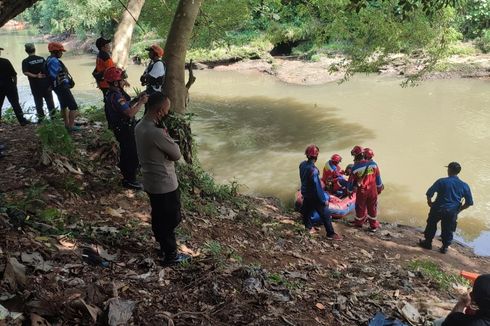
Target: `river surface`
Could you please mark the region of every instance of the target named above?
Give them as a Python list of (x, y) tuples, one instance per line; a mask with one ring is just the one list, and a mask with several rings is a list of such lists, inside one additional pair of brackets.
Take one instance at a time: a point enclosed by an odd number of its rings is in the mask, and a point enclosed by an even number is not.
[[(239, 181), (243, 192), (278, 197), (287, 205), (291, 205), (294, 193), (299, 184), (298, 165), (304, 158), (304, 148), (312, 142), (320, 146), (320, 155), (317, 165), (320, 169), (332, 154), (339, 153), (344, 158), (343, 167), (351, 162), (350, 149), (355, 145), (372, 147), (386, 188), (379, 200), (379, 220), (424, 227), (428, 212), (424, 191), (438, 178), (446, 176), (446, 164), (457, 160), (462, 166), (461, 179), (469, 183), (473, 192), (475, 205), (459, 215), (457, 239), (474, 247), (477, 254), (490, 255), (490, 196), (490, 165), (487, 151), (490, 140), (490, 80), (463, 79), (426, 81), (414, 88), (400, 88), (400, 80), (375, 76), (360, 76), (340, 85), (333, 83), (316, 86), (304, 86), (285, 84), (270, 76), (254, 72), (196, 71), (197, 82), (192, 86), (190, 111), (196, 114), (193, 131), (197, 135), (199, 160), (221, 182)], [(91, 76), (95, 61), (94, 56), (67, 54), (63, 59), (76, 81), (74, 92), (80, 103), (101, 105), (101, 95)], [(19, 73), (19, 89), (22, 102), (28, 107), (33, 106), (26, 78), (20, 74), (20, 63), (24, 56), (23, 44), (34, 38), (24, 35), (0, 34), (0, 43), (6, 50), (1, 55), (10, 59)], [(131, 65), (128, 69), (131, 84), (136, 85), (144, 67)], [(38, 44), (39, 55), (47, 55), (46, 44)]]

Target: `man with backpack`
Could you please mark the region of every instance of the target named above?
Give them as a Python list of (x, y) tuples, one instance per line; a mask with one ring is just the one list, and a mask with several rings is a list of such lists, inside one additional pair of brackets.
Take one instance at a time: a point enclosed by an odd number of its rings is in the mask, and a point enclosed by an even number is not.
[(367, 222), (369, 222), (371, 232), (375, 232), (379, 227), (379, 222), (377, 219), (377, 198), (384, 188), (380, 175), (379, 169), (377, 165), (372, 159), (374, 157), (374, 153), (370, 148), (366, 148), (362, 151), (364, 159), (359, 160), (359, 155), (356, 155), (356, 162), (352, 168), (352, 173), (349, 178), (349, 192), (356, 192), (356, 204), (355, 208), (356, 212), (356, 217), (353, 224), (357, 227), (361, 227)]
[(78, 106), (71, 91), (75, 84), (66, 67), (60, 59), (65, 51), (64, 46), (58, 42), (50, 42), (48, 45), (48, 50), (51, 54), (46, 60), (46, 71), (50, 79), (52, 87), (58, 98), (60, 104), (61, 114), (63, 118), (65, 126), (69, 132), (78, 131), (79, 127), (75, 127), (75, 118), (77, 114)]
[(142, 86), (147, 86), (146, 91), (148, 95), (150, 95), (155, 92), (160, 92), (162, 91), (166, 73), (164, 65), (161, 58), (162, 58), (164, 54), (164, 50), (158, 45), (155, 44), (150, 47), (146, 49), (151, 60), (151, 62), (145, 70), (143, 74), (140, 79)]
[(44, 119), (45, 115), (43, 108), (43, 100), (45, 101), (51, 118), (55, 113), (55, 107), (49, 79), (43, 71), (46, 59), (35, 54), (36, 49), (33, 43), (25, 43), (25, 51), (29, 56), (22, 61), (22, 71), (28, 78), (32, 95), (33, 95), (38, 121), (40, 122)]
[[(19, 97), (17, 87), (17, 74), (14, 68), (9, 60), (5, 58), (0, 58), (0, 119), (1, 117), (1, 108), (3, 105), (6, 96), (11, 105), (18, 121), (21, 126), (25, 126), (31, 122), (24, 117), (22, 109), (19, 102)], [(0, 53), (4, 49), (0, 47)]]

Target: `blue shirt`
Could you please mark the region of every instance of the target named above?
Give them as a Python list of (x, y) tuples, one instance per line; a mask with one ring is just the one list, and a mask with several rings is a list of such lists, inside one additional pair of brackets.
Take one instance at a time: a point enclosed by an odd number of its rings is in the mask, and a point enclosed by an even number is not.
[(130, 109), (130, 98), (128, 94), (120, 89), (116, 90), (110, 89), (107, 93), (105, 99), (105, 109), (108, 116), (109, 124), (112, 125), (116, 125), (121, 122), (130, 120), (132, 119), (123, 112)]
[(301, 194), (305, 197), (311, 198), (315, 197), (322, 203), (326, 202), (329, 198), (327, 194), (323, 191), (319, 175), (319, 171), (312, 160), (308, 160), (302, 162), (299, 167), (299, 171), (301, 182)]
[(69, 81), (64, 74), (62, 75), (64, 69), (62, 68), (64, 67), (60, 60), (54, 56), (49, 56), (46, 61), (47, 71), (50, 78), (55, 87), (62, 83), (66, 85), (69, 85)]
[(436, 208), (444, 209), (450, 212), (458, 212), (463, 198), (464, 198), (466, 204), (473, 205), (473, 201), (471, 191), (468, 185), (456, 176), (451, 176), (439, 179), (427, 190), (426, 194), (428, 198), (432, 198), (435, 193), (437, 193), (436, 199), (432, 206)]

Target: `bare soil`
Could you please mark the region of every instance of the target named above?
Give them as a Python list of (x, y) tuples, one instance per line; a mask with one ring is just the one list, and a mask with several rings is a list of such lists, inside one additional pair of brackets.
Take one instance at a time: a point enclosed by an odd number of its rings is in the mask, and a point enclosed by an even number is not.
[[(465, 270), (483, 272), (490, 269), (490, 260), (475, 255), (467, 248), (455, 244), (445, 256), (434, 250), (423, 250), (415, 245), (420, 233), (412, 227), (384, 224), (377, 234), (350, 227), (341, 219), (333, 225), (345, 239), (336, 243), (326, 239), (323, 229), (312, 237), (304, 231), (297, 212), (284, 212), (273, 198), (238, 197), (238, 201), (210, 203), (216, 207), (216, 213), (184, 210), (184, 220), (177, 232), (181, 251), (193, 256), (191, 263), (173, 267), (161, 267), (151, 231), (148, 199), (143, 192), (134, 192), (120, 187), (113, 145), (100, 142), (101, 126), (85, 125), (80, 133), (73, 136), (78, 152), (71, 160), (59, 158), (46, 165), (40, 163), (42, 150), (34, 125), (24, 127), (4, 125), (0, 128), (0, 141), (8, 145), (8, 156), (0, 160), (0, 291), (0, 304), (12, 314), (0, 324), (21, 325), (23, 321), (38, 325), (277, 325), (364, 325), (379, 310), (390, 316), (405, 319), (400, 311), (408, 304), (415, 306), (421, 316), (413, 325), (424, 325), (435, 318), (445, 316), (452, 307), (460, 291), (466, 290), (461, 285), (445, 288), (426, 275), (409, 266), (415, 260), (433, 262), (449, 275)], [(99, 254), (102, 262), (93, 262), (84, 257), (84, 248), (91, 248)], [(46, 215), (52, 209), (62, 214)], [(204, 200), (196, 194), (195, 201)]]

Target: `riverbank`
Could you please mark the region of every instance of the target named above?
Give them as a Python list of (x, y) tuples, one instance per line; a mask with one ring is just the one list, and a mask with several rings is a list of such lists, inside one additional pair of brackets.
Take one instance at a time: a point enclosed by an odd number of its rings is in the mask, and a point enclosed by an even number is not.
[[(341, 243), (326, 240), (323, 229), (316, 237), (305, 233), (298, 214), (282, 210), (274, 199), (249, 197), (236, 194), (233, 186), (218, 186), (201, 170), (181, 164), (179, 176), (184, 208), (184, 220), (177, 233), (181, 250), (193, 256), (192, 263), (166, 269), (159, 265), (151, 232), (148, 202), (145, 193), (128, 191), (120, 187), (116, 161), (117, 147), (111, 135), (99, 120), (104, 116), (91, 109), (85, 116), (81, 132), (73, 136), (74, 151), (70, 158), (55, 153), (48, 137), (38, 138), (39, 126), (2, 125), (0, 133), (9, 155), (0, 161), (0, 168), (4, 173), (0, 183), (0, 251), (1, 305), (17, 317), (11, 324), (21, 324), (21, 318), (42, 321), (42, 317), (54, 326), (63, 323), (94, 324), (116, 319), (120, 324), (188, 324), (221, 325), (239, 324), (274, 325), (362, 325), (378, 311), (402, 319), (410, 319), (414, 326), (447, 314), (457, 298), (457, 292), (466, 290), (463, 280), (455, 276), (461, 269), (477, 272), (489, 271), (490, 259), (474, 256), (468, 248), (453, 245), (447, 254), (424, 250), (414, 245), (421, 233), (412, 227), (384, 224), (379, 232), (374, 234), (348, 226), (344, 221), (337, 221), (334, 228), (346, 238)], [(92, 248), (98, 252), (103, 262), (83, 258), (84, 248)], [(72, 143), (63, 135), (57, 134), (56, 145)], [(408, 317), (411, 309), (416, 309), (415, 317)], [(54, 131), (43, 127), (44, 136)]]

